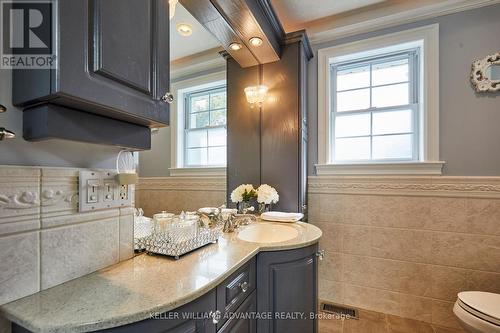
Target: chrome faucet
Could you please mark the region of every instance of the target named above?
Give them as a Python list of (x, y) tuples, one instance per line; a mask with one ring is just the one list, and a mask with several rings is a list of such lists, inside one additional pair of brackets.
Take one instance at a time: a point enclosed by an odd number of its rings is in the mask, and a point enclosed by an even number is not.
[(223, 233), (229, 233), (233, 232), (239, 227), (243, 225), (247, 225), (251, 223), (256, 222), (257, 220), (256, 216), (252, 214), (230, 214), (224, 221)]

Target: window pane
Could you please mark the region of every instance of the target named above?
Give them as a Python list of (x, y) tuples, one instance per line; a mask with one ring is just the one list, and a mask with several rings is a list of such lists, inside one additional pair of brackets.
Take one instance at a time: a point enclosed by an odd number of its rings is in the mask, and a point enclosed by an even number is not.
[(208, 95), (203, 95), (191, 97), (191, 108), (190, 112), (208, 111), (209, 107), (209, 95), (207, 94)]
[(337, 91), (368, 87), (370, 84), (370, 69), (369, 65), (365, 66), (347, 69), (341, 69), (337, 71), (337, 83), (336, 85)]
[(337, 112), (357, 110), (366, 109), (370, 107), (370, 93), (369, 89), (360, 89), (362, 90), (357, 90), (337, 93)]
[(190, 165), (195, 166), (206, 165), (207, 163), (207, 148), (194, 148), (190, 149), (187, 149), (187, 164)]
[(372, 67), (372, 85), (382, 85), (401, 82), (409, 81), (409, 71), (408, 58), (404, 59), (396, 60), (393, 61), (375, 64)]
[(222, 91), (215, 93), (211, 94), (211, 98), (210, 100), (211, 104), (210, 109), (219, 109), (226, 108), (226, 91)]
[(204, 112), (200, 113), (190, 114), (190, 124), (189, 128), (201, 128), (209, 126), (209, 112)]
[(211, 146), (225, 146), (227, 138), (226, 137), (226, 129), (224, 128), (218, 128), (214, 129), (210, 129), (208, 132), (208, 145)]
[(399, 135), (377, 136), (373, 136), (373, 159), (412, 159), (412, 134), (408, 134), (406, 135)]
[(211, 147), (209, 148), (208, 149), (208, 160), (210, 165), (225, 165), (226, 163), (226, 147)]
[(226, 110), (224, 109), (222, 110), (212, 111), (210, 115), (210, 125), (213, 126), (219, 126), (226, 125)]
[(409, 83), (404, 83), (402, 84), (398, 84), (380, 87), (373, 88), (372, 93), (372, 107), (384, 107), (401, 105), (405, 105), (409, 104)]
[(186, 135), (187, 135), (187, 146), (188, 148), (201, 147), (206, 147), (207, 145), (207, 131), (203, 130), (198, 130), (196, 131), (188, 131)]
[(340, 161), (365, 160), (370, 159), (370, 137), (363, 137), (361, 138), (353, 138), (339, 139), (335, 139), (335, 160)]
[(380, 134), (405, 133), (412, 132), (412, 110), (397, 110), (399, 111), (377, 112), (373, 113), (373, 126), (372, 130), (374, 135)]
[(364, 114), (349, 115), (339, 116), (335, 117), (335, 137), (359, 136), (363, 136), (370, 135), (370, 113)]

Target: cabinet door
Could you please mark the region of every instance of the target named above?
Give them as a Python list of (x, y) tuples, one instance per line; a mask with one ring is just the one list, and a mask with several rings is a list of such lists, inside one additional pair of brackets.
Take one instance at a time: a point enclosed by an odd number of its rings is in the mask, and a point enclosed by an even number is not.
[(228, 320), (224, 325), (217, 333), (256, 333), (256, 317), (251, 317), (256, 311), (256, 292), (254, 291), (241, 305), (235, 312), (233, 317)]
[(59, 1), (59, 49), (57, 74), (52, 91), (57, 97), (53, 102), (83, 110), (93, 112), (144, 125), (168, 124), (170, 107), (159, 99), (169, 90), (169, 17), (168, 0), (74, 0), (72, 1)]
[[(292, 250), (260, 253), (257, 258), (257, 313), (273, 313), (272, 319), (257, 321), (258, 333), (278, 333), (285, 332), (290, 333), (317, 332), (317, 322), (309, 316), (316, 314), (317, 306), (317, 243), (315, 245), (300, 249)], [(276, 317), (276, 315), (293, 316), (293, 320), (289, 317)]]

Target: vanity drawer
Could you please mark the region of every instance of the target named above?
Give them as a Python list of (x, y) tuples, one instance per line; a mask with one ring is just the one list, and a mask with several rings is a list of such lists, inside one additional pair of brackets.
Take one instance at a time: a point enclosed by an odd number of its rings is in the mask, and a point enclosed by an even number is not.
[(221, 314), (221, 319), (217, 325), (218, 329), (223, 326), (226, 320), (224, 315), (228, 312), (235, 312), (236, 310), (251, 293), (255, 290), (256, 284), (256, 262), (255, 258), (253, 258), (237, 271), (230, 276), (222, 283), (217, 288), (217, 310), (219, 310)]

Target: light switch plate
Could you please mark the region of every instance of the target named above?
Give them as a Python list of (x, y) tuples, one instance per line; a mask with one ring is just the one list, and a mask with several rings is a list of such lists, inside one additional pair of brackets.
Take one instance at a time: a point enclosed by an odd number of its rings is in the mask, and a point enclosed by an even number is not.
[(122, 207), (131, 206), (132, 196), (132, 190), (131, 186), (118, 184), (116, 177), (117, 173), (113, 171), (98, 170), (94, 171), (86, 171), (80, 171), (79, 178), (79, 212), (83, 212)]

